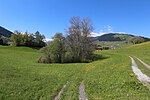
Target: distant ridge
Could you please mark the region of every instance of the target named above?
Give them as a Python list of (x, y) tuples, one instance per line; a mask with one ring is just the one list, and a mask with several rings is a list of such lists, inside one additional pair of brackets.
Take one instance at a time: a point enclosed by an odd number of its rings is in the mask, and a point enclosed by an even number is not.
[(6, 37), (10, 37), (12, 33), (13, 35), (13, 32), (9, 31), (9, 30), (4, 28), (0, 26), (0, 38), (2, 36)]
[(140, 37), (144, 39), (146, 41), (150, 41), (150, 38), (148, 38), (140, 36), (135, 36), (130, 34), (116, 33), (107, 33), (109, 34), (100, 35), (102, 36), (98, 36), (94, 39), (101, 41), (126, 41), (133, 37)]

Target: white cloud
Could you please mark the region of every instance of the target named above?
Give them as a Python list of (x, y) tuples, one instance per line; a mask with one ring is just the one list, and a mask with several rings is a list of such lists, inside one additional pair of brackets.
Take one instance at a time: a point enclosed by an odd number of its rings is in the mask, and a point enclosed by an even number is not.
[(92, 32), (91, 35), (91, 37), (95, 37), (100, 36), (105, 34), (107, 33), (100, 33)]
[(47, 42), (49, 42), (53, 40), (53, 39), (46, 38), (42, 41)]
[(95, 37), (100, 36), (105, 34), (112, 33), (125, 34), (131, 34), (133, 33), (121, 32), (117, 31), (113, 31), (113, 29), (111, 25), (107, 25), (105, 26), (98, 32), (91, 32), (91, 37)]
[(132, 33), (120, 32), (114, 32), (112, 33), (124, 34), (132, 34)]
[(109, 33), (113, 33), (113, 29), (111, 25), (107, 25), (103, 27), (104, 28), (99, 31), (101, 32), (95, 33), (97, 32), (92, 32), (91, 35), (93, 37), (95, 37), (103, 35)]
[(91, 35), (91, 37), (95, 37), (104, 35), (105, 34), (112, 33), (125, 34), (130, 34), (132, 33), (120, 32), (99, 32), (101, 33), (92, 32)]

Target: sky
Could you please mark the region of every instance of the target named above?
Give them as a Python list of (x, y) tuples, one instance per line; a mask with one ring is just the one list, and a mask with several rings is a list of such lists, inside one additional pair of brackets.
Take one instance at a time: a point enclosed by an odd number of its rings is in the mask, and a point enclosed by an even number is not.
[(95, 29), (92, 34), (97, 36), (98, 35), (109, 32), (120, 32), (127, 33), (139, 36), (143, 36), (148, 37), (150, 38), (150, 0), (0, 0), (0, 26), (1, 26), (12, 31), (18, 30), (23, 32), (27, 31), (31, 33), (36, 33), (34, 32), (38, 31), (42, 34), (44, 34), (46, 38), (52, 38), (56, 32), (61, 32), (65, 35), (66, 35), (65, 30), (66, 29), (70, 26), (69, 20), (74, 16), (78, 16), (82, 18), (87, 17), (91, 19)]

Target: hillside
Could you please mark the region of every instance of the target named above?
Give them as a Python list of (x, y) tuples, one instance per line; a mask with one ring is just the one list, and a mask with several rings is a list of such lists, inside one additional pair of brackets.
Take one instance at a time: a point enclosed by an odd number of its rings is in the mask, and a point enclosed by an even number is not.
[[(115, 33), (107, 33), (109, 34), (105, 34), (101, 36), (96, 37), (97, 40), (102, 41), (128, 41), (130, 38), (135, 37), (136, 37), (136, 36), (129, 34)], [(149, 38), (138, 36), (144, 39), (144, 41), (150, 41), (150, 38)]]
[(0, 38), (2, 36), (6, 37), (10, 37), (12, 33), (13, 34), (14, 33), (0, 26)]
[(150, 59), (150, 42), (145, 42), (143, 43), (134, 45), (124, 48), (118, 49), (113, 52), (116, 52), (114, 53), (119, 52), (123, 54), (127, 54), (128, 56), (131, 55), (135, 56), (140, 58), (150, 65), (150, 61), (149, 63)]
[(53, 100), (58, 93), (61, 89), (64, 84), (67, 84), (61, 96), (61, 100), (78, 100), (79, 94), (79, 86), (82, 81), (84, 82), (86, 94), (89, 100), (95, 100), (99, 99), (108, 100), (116, 99), (131, 100), (138, 100), (136, 99), (144, 100), (148, 100), (150, 97), (150, 93), (146, 86), (140, 83), (137, 78), (132, 74), (134, 74), (131, 68), (131, 61), (129, 55), (138, 57), (144, 61), (149, 64), (149, 53), (149, 49), (150, 49), (149, 45), (150, 42), (144, 43), (125, 48), (105, 51), (98, 51), (95, 53), (101, 56), (100, 60), (90, 63), (82, 63), (60, 64), (42, 64), (36, 63), (37, 58), (42, 54), (37, 50), (25, 47), (10, 47), (0, 46), (0, 78), (0, 99), (8, 99), (12, 100), (21, 99), (34, 99)]
[(115, 33), (107, 33), (109, 34), (105, 34), (101, 36), (95, 37), (92, 38), (92, 39), (94, 42), (98, 47), (98, 48), (109, 47), (109, 49), (113, 49), (126, 47), (131, 45), (140, 43), (150, 41), (150, 38), (148, 38), (140, 36), (136, 36), (129, 34)]

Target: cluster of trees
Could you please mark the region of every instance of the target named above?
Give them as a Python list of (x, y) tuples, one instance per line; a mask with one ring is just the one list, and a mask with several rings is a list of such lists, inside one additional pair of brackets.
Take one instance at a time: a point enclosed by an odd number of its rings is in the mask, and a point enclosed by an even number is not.
[(4, 36), (0, 36), (0, 45), (8, 45), (8, 43), (10, 40), (10, 39)]
[(15, 31), (14, 34), (11, 35), (12, 44), (15, 46), (22, 46), (37, 47), (41, 47), (45, 46), (45, 44), (42, 40), (46, 37), (44, 35), (40, 34), (41, 33), (37, 31), (35, 34), (31, 34), (27, 32), (23, 33), (18, 31)]
[(136, 36), (135, 37), (131, 37), (129, 40), (129, 42), (134, 43), (132, 44), (137, 44), (145, 42), (144, 38)]
[(92, 54), (94, 50), (94, 46), (92, 41), (90, 37), (91, 33), (93, 30), (93, 26), (90, 20), (91, 19), (85, 18), (81, 19), (78, 17), (72, 17), (70, 21), (70, 26), (67, 30), (67, 36), (64, 37), (62, 34), (63, 33), (56, 33), (54, 37), (53, 36), (53, 41), (52, 41), (45, 47), (40, 50), (45, 54), (39, 58), (38, 61), (40, 63), (56, 63), (73, 62), (86, 62), (91, 60), (92, 58)]
[(95, 50), (109, 50), (110, 48), (111, 47), (107, 46), (95, 45)]

